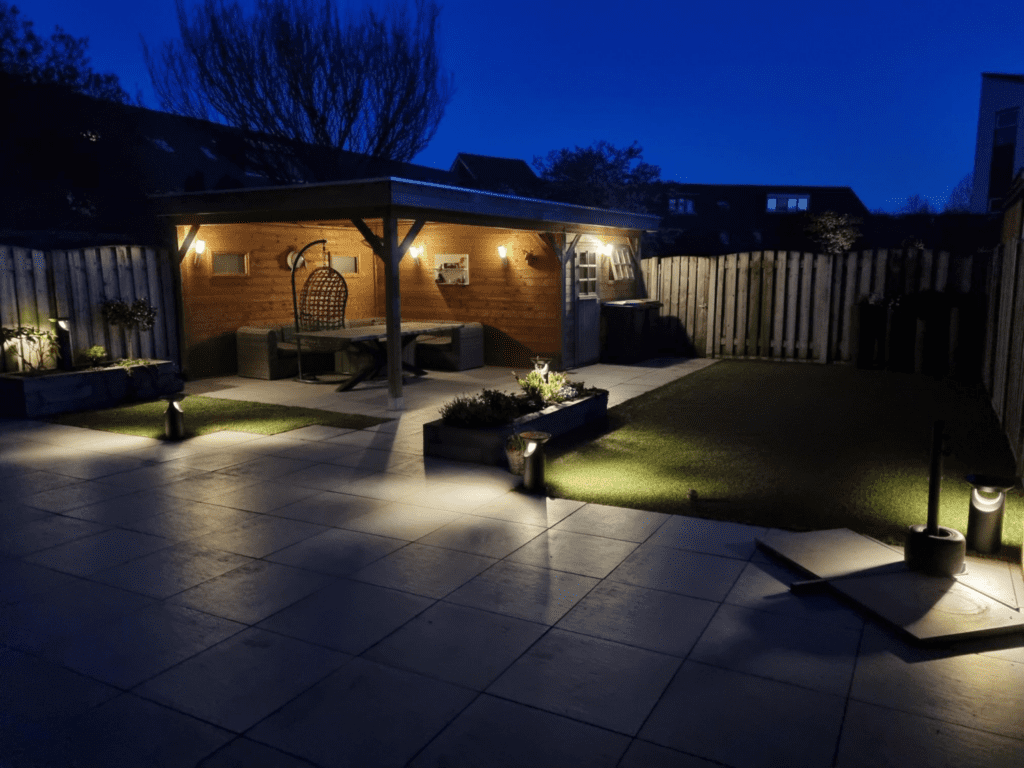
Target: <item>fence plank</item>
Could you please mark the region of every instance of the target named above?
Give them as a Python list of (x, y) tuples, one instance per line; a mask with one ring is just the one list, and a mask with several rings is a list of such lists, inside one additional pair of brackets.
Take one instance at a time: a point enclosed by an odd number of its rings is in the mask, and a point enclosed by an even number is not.
[(719, 341), (722, 330), (721, 323), (721, 315), (724, 261), (722, 257), (716, 257), (710, 269), (712, 284), (708, 294), (713, 298), (709, 310), (709, 330), (708, 334), (709, 344), (708, 357), (717, 357), (720, 353), (720, 346)]
[(889, 270), (889, 251), (886, 249), (878, 249), (876, 257), (873, 292), (880, 296), (885, 297), (896, 294), (886, 294)]
[(813, 309), (812, 281), (814, 274), (813, 254), (805, 253), (799, 258), (800, 274), (800, 289), (798, 315), (798, 333), (795, 359), (807, 359), (811, 357), (810, 338), (811, 313)]
[(695, 321), (694, 332), (692, 340), (695, 349), (699, 353), (707, 348), (708, 324), (709, 290), (710, 260), (706, 258), (697, 258), (696, 264)]
[[(6, 246), (0, 246), (0, 326), (8, 328), (14, 328), (20, 325), (17, 310), (17, 299), (13, 249)], [(0, 360), (0, 370), (7, 371), (20, 370), (17, 354), (12, 344), (10, 347), (4, 346), (0, 352), (3, 356)]]
[(934, 258), (932, 250), (926, 249), (922, 251), (920, 266), (919, 283), (919, 290), (923, 291), (934, 289)]
[(735, 356), (735, 307), (737, 295), (736, 284), (736, 254), (724, 256), (723, 261), (725, 266), (724, 277), (724, 297), (722, 326), (723, 330), (721, 354), (728, 356)]
[(1024, 462), (1024, 453), (1022, 449), (1022, 407), (1024, 407), (1024, 244), (1017, 242), (1015, 247), (1007, 248), (1015, 263), (1016, 278), (1013, 288), (1012, 326), (1009, 335), (1009, 349), (1005, 352), (1008, 358), (1005, 409), (1003, 428), (1018, 464)]
[(784, 344), (785, 312), (787, 300), (786, 286), (787, 282), (787, 255), (785, 251), (775, 251), (775, 288), (776, 292), (774, 304), (772, 348), (772, 357), (784, 358)]
[(840, 341), (838, 355), (838, 359), (844, 362), (852, 361), (855, 349), (851, 338), (854, 328), (854, 315), (859, 304), (858, 287), (863, 285), (863, 276), (862, 265), (871, 263), (863, 257), (863, 253), (850, 252), (844, 257), (845, 263), (846, 280), (842, 300), (842, 312), (840, 316)]
[(93, 316), (97, 311), (90, 299), (83, 252), (79, 249), (66, 251), (68, 288), (71, 296), (69, 315), (71, 322), (72, 345), (75, 352), (80, 353), (95, 345), (103, 345), (104, 339), (95, 339), (93, 333)]
[(762, 283), (760, 321), (760, 332), (758, 342), (758, 355), (762, 357), (771, 357), (771, 334), (773, 310), (773, 302), (775, 294), (775, 256), (773, 251), (762, 252)]
[(825, 255), (814, 257), (815, 264), (813, 314), (811, 321), (811, 326), (813, 342), (812, 353), (817, 362), (825, 363), (829, 361), (829, 335), (831, 311), (832, 267), (832, 257)]
[(947, 251), (940, 251), (938, 254), (935, 272), (934, 285), (935, 290), (942, 292), (948, 291), (949, 281), (950, 253)]
[(742, 253), (736, 255), (736, 276), (737, 280), (736, 297), (736, 322), (733, 339), (735, 345), (734, 354), (743, 357), (747, 356), (747, 346), (749, 322), (748, 310), (750, 283), (750, 254)]
[(1013, 315), (1013, 291), (1017, 278), (1016, 272), (1018, 265), (1013, 248), (1006, 248), (1003, 253), (1003, 268), (998, 311), (996, 353), (993, 381), (992, 403), (994, 411), (1001, 424), (1005, 419), (1005, 403), (1007, 372), (1009, 357), (1008, 351)]

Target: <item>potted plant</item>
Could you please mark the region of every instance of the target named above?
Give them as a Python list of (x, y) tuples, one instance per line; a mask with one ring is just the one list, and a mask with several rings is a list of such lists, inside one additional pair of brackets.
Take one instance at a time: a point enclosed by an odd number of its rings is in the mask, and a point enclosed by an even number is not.
[(518, 432), (514, 432), (507, 438), (505, 451), (510, 471), (516, 475), (523, 475), (525, 467), (525, 458), (524, 454), (526, 447), (526, 442)]

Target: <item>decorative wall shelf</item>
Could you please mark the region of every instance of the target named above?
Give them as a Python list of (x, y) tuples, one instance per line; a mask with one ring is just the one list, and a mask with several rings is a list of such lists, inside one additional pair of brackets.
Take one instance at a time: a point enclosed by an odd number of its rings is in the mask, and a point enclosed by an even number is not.
[(436, 254), (434, 271), (436, 283), (440, 285), (469, 285), (468, 255), (452, 255)]

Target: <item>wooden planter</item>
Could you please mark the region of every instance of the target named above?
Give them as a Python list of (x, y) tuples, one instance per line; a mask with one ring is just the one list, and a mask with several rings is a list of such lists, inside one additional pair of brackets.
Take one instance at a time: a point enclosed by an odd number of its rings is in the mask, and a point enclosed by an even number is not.
[(34, 418), (54, 415), (62, 413), (111, 407), (127, 402), (151, 400), (183, 390), (183, 382), (178, 374), (176, 365), (170, 361), (154, 361), (148, 364), (134, 366), (129, 370), (119, 366), (76, 371), (54, 371), (41, 375), (27, 376), (15, 374), (0, 374), (0, 416), (14, 418)]
[(423, 455), (505, 467), (509, 464), (505, 451), (506, 439), (515, 431), (542, 431), (556, 437), (585, 426), (602, 425), (606, 422), (608, 393), (604, 392), (570, 402), (552, 405), (541, 411), (518, 418), (510, 425), (481, 429), (448, 426), (439, 420), (423, 424)]

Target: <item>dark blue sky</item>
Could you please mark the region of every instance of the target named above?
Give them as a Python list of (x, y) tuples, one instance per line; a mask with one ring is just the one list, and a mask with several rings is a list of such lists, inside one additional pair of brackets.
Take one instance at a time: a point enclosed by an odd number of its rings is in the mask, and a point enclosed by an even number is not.
[[(446, 0), (441, 17), (443, 57), (455, 77), (457, 93), (431, 145), (414, 161), (446, 169), (458, 151), (531, 159), (560, 147), (586, 146), (602, 138), (621, 147), (638, 140), (648, 161), (661, 167), (663, 179), (702, 183), (850, 185), (870, 209), (896, 210), (908, 195), (921, 194), (940, 208), (954, 185), (972, 169), (982, 71), (1024, 73), (1024, 15), (1019, 1), (867, 0), (675, 2), (584, 0), (519, 0), (491, 5), (480, 0)], [(75, 36), (88, 36), (94, 69), (117, 73), (130, 94), (141, 88), (147, 106), (158, 108), (142, 58), (140, 33), (153, 45), (178, 36), (173, 0), (23, 0), (14, 4), (48, 37), (56, 23)]]

